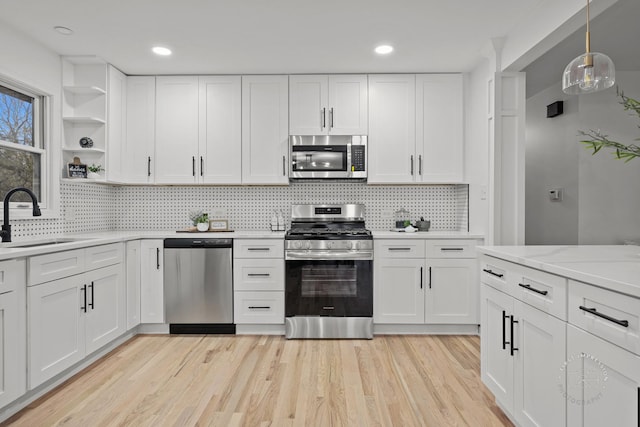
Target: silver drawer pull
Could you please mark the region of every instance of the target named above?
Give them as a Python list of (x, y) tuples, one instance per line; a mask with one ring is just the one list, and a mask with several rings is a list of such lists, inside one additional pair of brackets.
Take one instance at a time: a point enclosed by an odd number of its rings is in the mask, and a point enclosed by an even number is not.
[(387, 249), (390, 251), (410, 251), (411, 249), (412, 248), (398, 247), (392, 247)]
[(446, 248), (442, 248), (439, 250), (444, 251), (462, 251), (465, 249), (463, 248), (450, 248), (444, 247)]
[(496, 273), (489, 269), (483, 269), (483, 271), (489, 274), (497, 277), (500, 278), (504, 277), (504, 274), (502, 274)]
[(254, 247), (256, 248), (247, 248), (248, 251), (268, 251), (271, 249), (269, 248), (260, 248)]
[(270, 275), (270, 273), (248, 273), (247, 275), (250, 277), (269, 277)]
[(579, 310), (580, 309), (596, 316), (600, 317), (624, 327), (628, 327), (630, 323), (626, 320), (619, 320), (602, 313), (600, 313), (594, 308), (588, 308), (584, 306), (579, 306)]
[(519, 283), (518, 286), (537, 293), (543, 295), (547, 295), (549, 291), (545, 291), (534, 288), (527, 284), (525, 284)]
[(248, 308), (252, 310), (263, 309), (271, 309), (271, 307), (269, 306), (249, 306)]

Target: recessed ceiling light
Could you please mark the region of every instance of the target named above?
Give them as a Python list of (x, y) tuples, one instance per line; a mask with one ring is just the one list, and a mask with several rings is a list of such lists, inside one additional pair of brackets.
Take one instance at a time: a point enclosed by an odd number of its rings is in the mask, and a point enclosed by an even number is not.
[(65, 35), (71, 35), (75, 32), (73, 30), (67, 27), (61, 26), (53, 26), (54, 30), (60, 34)]
[(156, 46), (152, 48), (152, 51), (156, 54), (162, 56), (167, 56), (172, 54), (172, 51), (166, 47)]
[(375, 48), (375, 51), (377, 54), (384, 55), (391, 53), (394, 49), (392, 46), (388, 45), (380, 45)]

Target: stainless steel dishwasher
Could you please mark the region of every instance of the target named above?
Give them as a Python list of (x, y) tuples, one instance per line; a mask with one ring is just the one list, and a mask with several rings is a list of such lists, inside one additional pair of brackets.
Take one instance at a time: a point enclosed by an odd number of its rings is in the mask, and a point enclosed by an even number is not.
[(164, 240), (164, 282), (166, 318), (172, 334), (195, 334), (206, 333), (235, 334), (235, 326), (233, 322), (232, 239), (172, 238)]

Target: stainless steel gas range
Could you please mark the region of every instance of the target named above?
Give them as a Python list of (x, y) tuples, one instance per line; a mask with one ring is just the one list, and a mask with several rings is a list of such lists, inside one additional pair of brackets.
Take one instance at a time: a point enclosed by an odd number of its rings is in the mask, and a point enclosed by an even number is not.
[(365, 228), (364, 215), (364, 205), (348, 204), (344, 205), (293, 205), (291, 228), (285, 235), (285, 266), (286, 272), (285, 293), (286, 338), (362, 338), (371, 339), (373, 335), (373, 239), (370, 231)]

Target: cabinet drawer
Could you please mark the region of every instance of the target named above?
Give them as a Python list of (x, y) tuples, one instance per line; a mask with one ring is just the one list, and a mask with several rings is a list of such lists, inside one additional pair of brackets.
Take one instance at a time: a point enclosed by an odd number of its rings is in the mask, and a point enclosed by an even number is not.
[(588, 332), (628, 350), (640, 356), (640, 299), (618, 293), (580, 282), (569, 280), (568, 322)]
[(91, 247), (86, 248), (86, 256), (85, 260), (86, 266), (86, 271), (120, 263), (122, 263), (124, 254), (123, 243), (114, 243), (110, 244)]
[(508, 294), (511, 294), (510, 286), (508, 281), (509, 277), (514, 275), (514, 271), (515, 265), (508, 262), (484, 255), (481, 259), (481, 270), (480, 272), (481, 282), (491, 286), (499, 290)]
[(38, 284), (77, 274), (84, 272), (85, 266), (85, 249), (74, 250), (59, 252), (36, 256), (29, 258), (28, 275), (28, 286), (32, 286)]
[(239, 291), (234, 293), (234, 322), (237, 324), (284, 324), (284, 291)]
[(280, 239), (234, 239), (234, 258), (284, 258), (284, 240)]
[[(25, 268), (25, 260), (18, 260), (14, 259), (0, 262), (0, 294), (12, 291), (17, 290), (18, 286), (24, 286), (24, 278), (26, 273)], [(20, 278), (22, 279), (20, 284), (19, 282)]]
[(444, 239), (442, 240), (428, 240), (426, 243), (426, 252), (427, 258), (476, 258), (476, 240), (468, 239), (470, 240), (456, 240)]
[(234, 263), (233, 273), (234, 277), (234, 291), (284, 291), (284, 260), (280, 259), (237, 259)]
[(537, 270), (521, 266), (516, 266), (517, 268), (513, 275), (514, 283), (510, 286), (514, 297), (526, 303), (563, 320), (567, 319), (566, 307), (567, 295), (567, 279), (563, 277), (558, 276)]
[(418, 239), (397, 239), (393, 240), (374, 240), (374, 256), (384, 258), (424, 258), (425, 254), (425, 241)]

